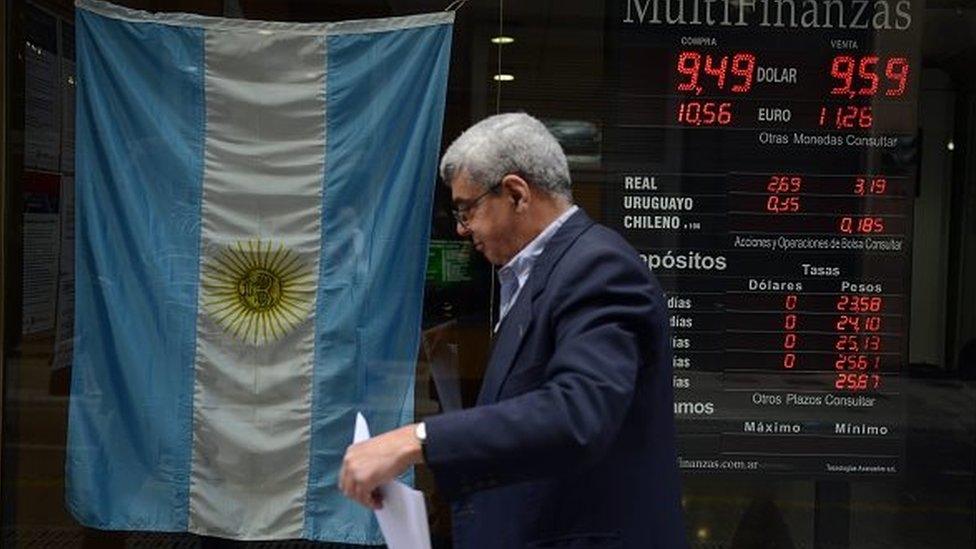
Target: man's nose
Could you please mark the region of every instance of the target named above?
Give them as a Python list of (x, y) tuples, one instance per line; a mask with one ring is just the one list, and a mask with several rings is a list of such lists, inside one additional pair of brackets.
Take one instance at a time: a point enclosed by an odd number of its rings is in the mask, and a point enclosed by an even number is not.
[(464, 237), (468, 237), (471, 233), (470, 229), (459, 221), (456, 224), (456, 231), (459, 236)]

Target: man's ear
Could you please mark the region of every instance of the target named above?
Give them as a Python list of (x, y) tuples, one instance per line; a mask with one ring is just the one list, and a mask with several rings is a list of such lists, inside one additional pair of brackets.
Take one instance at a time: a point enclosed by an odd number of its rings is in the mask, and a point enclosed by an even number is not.
[(501, 183), (505, 193), (508, 195), (516, 211), (523, 211), (529, 206), (532, 196), (530, 185), (527, 181), (518, 175), (514, 174), (509, 174), (504, 177)]

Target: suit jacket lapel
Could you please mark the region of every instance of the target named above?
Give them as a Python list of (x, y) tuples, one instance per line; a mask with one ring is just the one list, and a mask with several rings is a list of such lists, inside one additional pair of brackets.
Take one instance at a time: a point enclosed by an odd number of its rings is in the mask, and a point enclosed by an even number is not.
[(563, 224), (547, 244), (533, 267), (526, 284), (500, 326), (494, 343), (477, 404), (484, 404), (496, 401), (504, 381), (512, 367), (513, 360), (522, 344), (523, 338), (533, 318), (533, 303), (544, 288), (554, 266), (581, 233), (595, 223), (580, 209)]
[(521, 344), (522, 338), (531, 318), (531, 305), (530, 300), (523, 290), (503, 320), (496, 334), (481, 390), (478, 399), (478, 404), (494, 402), (514, 356)]

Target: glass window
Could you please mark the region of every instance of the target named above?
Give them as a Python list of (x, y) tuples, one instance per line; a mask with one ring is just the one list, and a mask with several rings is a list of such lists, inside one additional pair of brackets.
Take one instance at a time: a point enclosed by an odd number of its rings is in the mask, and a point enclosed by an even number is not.
[[(976, 164), (976, 84), (972, 76), (976, 8), (963, 2), (907, 0), (864, 2), (767, 0), (566, 0), (562, 2), (467, 2), (457, 11), (441, 147), (477, 120), (496, 112), (525, 111), (543, 120), (569, 156), (575, 201), (595, 219), (622, 233), (663, 284), (671, 311), (675, 407), (686, 530), (692, 547), (973, 547), (976, 543)], [(2, 546), (233, 546), (244, 544), (180, 534), (100, 531), (81, 527), (64, 508), (65, 452), (73, 334), (74, 18), (69, 2), (9, 2), (0, 7), (4, 28), (4, 89), (2, 517)], [(455, 231), (448, 189), (438, 180), (434, 196), (414, 405), (416, 419), (474, 404), (490, 350), (490, 333), (498, 305), (495, 271)], [(279, 21), (333, 21), (440, 11), (449, 3), (417, 0), (295, 2), (227, 0), (187, 3), (121, 2), (128, 7)], [(427, 494), (434, 547), (451, 547), (450, 513), (428, 470), (418, 466), (415, 484)]]

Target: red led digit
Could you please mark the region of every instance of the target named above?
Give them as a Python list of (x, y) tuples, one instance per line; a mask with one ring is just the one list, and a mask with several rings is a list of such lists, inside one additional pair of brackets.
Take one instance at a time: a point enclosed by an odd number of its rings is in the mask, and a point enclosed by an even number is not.
[(706, 125), (726, 125), (732, 122), (731, 103), (725, 103), (691, 101), (679, 103), (677, 118), (678, 122), (689, 125), (697, 126)]
[(720, 125), (727, 125), (731, 122), (732, 118), (731, 107), (731, 103), (725, 103), (719, 104), (718, 121)]
[(832, 127), (838, 129), (851, 129), (857, 127), (865, 129), (873, 127), (873, 112), (870, 106), (843, 105), (834, 107), (821, 106), (818, 123), (822, 127)]
[(840, 220), (839, 227), (840, 231), (846, 234), (852, 233), (853, 229), (853, 218), (844, 216)]
[(702, 115), (702, 124), (707, 125), (713, 125), (717, 118), (716, 108), (716, 104), (712, 102), (705, 102), (702, 108), (703, 117)]
[(872, 96), (877, 92), (879, 84), (879, 78), (875, 70), (879, 60), (878, 56), (866, 56), (861, 59), (858, 66), (858, 73), (861, 78), (867, 82), (867, 86), (863, 87), (858, 90), (857, 95)]
[(847, 331), (860, 332), (861, 328), (861, 317), (854, 315), (841, 315), (836, 324), (836, 331)]
[(728, 60), (728, 56), (722, 56), (718, 65), (713, 65), (713, 60), (711, 55), (705, 55), (704, 71), (705, 73), (715, 77), (718, 89), (724, 89), (725, 80), (727, 74)]
[(858, 344), (856, 336), (840, 335), (835, 344), (835, 350), (842, 351), (858, 351)]
[(880, 341), (880, 337), (876, 335), (872, 335), (870, 336), (866, 336), (863, 343), (863, 347), (865, 351), (879, 351), (881, 346)]
[(831, 68), (831, 76), (843, 82), (843, 84), (835, 87), (831, 90), (831, 94), (836, 95), (852, 95), (851, 89), (855, 67), (854, 57), (844, 55), (834, 57)]
[(876, 195), (885, 194), (887, 187), (887, 180), (883, 177), (870, 178), (866, 176), (861, 177), (856, 177), (853, 190), (854, 194), (861, 196), (868, 195)]
[(888, 59), (885, 69), (885, 74), (888, 79), (895, 84), (895, 87), (887, 90), (886, 95), (891, 97), (900, 96), (904, 94), (906, 88), (909, 71), (909, 64), (907, 59), (902, 57)]
[(864, 106), (859, 109), (858, 114), (857, 123), (860, 128), (868, 128), (872, 127), (873, 123), (873, 117), (872, 110), (870, 106)]
[[(831, 95), (840, 95), (852, 98), (859, 96), (874, 97), (882, 86), (880, 71), (881, 60), (878, 56), (870, 55), (859, 58), (847, 55), (837, 55), (831, 61), (830, 76), (837, 81), (831, 91)], [(904, 94), (908, 84), (909, 66), (908, 58), (903, 57), (893, 57), (884, 62), (884, 76), (886, 80), (885, 96), (896, 97)], [(821, 126), (826, 122), (826, 107), (821, 110)], [(855, 88), (854, 76), (858, 78), (859, 87)], [(864, 128), (871, 127), (862, 122), (858, 125)]]
[[(791, 351), (795, 349), (797, 342), (797, 335), (791, 332), (797, 328), (797, 314), (793, 313), (789, 313), (784, 316), (784, 330), (788, 331), (784, 337), (783, 349), (786, 351)], [(796, 357), (793, 352), (786, 352), (783, 357), (783, 367), (787, 369), (791, 369), (795, 367)], [(796, 306), (796, 294), (790, 294), (786, 296), (784, 305), (787, 310), (794, 310)], [(770, 198), (776, 198), (775, 195)]]
[(693, 92), (698, 96), (704, 91), (702, 83), (702, 73), (714, 78), (715, 86), (717, 90), (724, 90), (731, 76), (737, 77), (730, 88), (733, 93), (746, 93), (750, 91), (755, 77), (756, 61), (755, 55), (744, 52), (734, 54), (730, 62), (728, 56), (720, 56), (704, 55), (696, 51), (681, 51), (678, 56), (676, 66), (677, 71), (682, 77), (677, 84), (677, 90), (684, 92)]
[(802, 177), (796, 176), (774, 175), (769, 178), (766, 188), (767, 191), (773, 193), (796, 193), (801, 191), (802, 187)]
[(849, 105), (837, 110), (836, 127), (840, 129), (849, 128), (853, 127), (859, 112), (857, 106)]
[(701, 124), (701, 104), (697, 102), (692, 102), (688, 104), (686, 120), (689, 124), (696, 125), (696, 126)]
[(701, 61), (701, 57), (698, 52), (690, 51), (685, 51), (680, 53), (677, 64), (677, 68), (678, 72), (688, 77), (687, 81), (678, 84), (677, 89), (680, 91), (693, 91), (697, 94), (701, 93), (701, 88), (698, 84)]
[(844, 216), (839, 219), (838, 230), (845, 234), (880, 234), (885, 232), (885, 225), (884, 218), (878, 217), (856, 217)]
[(733, 56), (730, 71), (731, 73), (742, 78), (741, 82), (731, 86), (732, 93), (747, 93), (751, 88), (753, 82), (755, 69), (756, 60), (755, 55), (748, 53), (738, 53)]
[(795, 330), (797, 323), (797, 314), (787, 314), (784, 319), (784, 329), (789, 330)]
[(839, 390), (862, 391), (868, 389), (869, 385), (873, 388), (880, 386), (880, 376), (876, 375), (861, 374), (855, 373), (839, 373), (836, 378), (834, 384), (835, 389)]
[(865, 233), (884, 233), (884, 222), (883, 218), (877, 217), (867, 217), (860, 220), (860, 232)]

